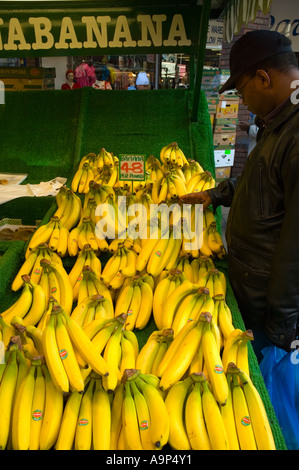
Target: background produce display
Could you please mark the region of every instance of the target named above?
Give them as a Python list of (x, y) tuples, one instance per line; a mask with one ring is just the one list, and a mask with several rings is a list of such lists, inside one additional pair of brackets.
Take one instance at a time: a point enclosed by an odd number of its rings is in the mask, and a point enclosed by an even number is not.
[[(250, 330), (246, 332), (228, 281), (224, 247), (217, 228), (217, 221), (210, 209), (204, 213), (203, 245), (191, 249), (186, 242), (193, 239), (185, 235), (177, 240), (173, 235), (177, 222), (172, 212), (169, 225), (171, 237), (163, 238), (162, 224), (157, 227), (156, 238), (134, 239), (127, 230), (131, 219), (118, 214), (105, 225), (121, 220), (116, 239), (96, 237), (96, 225), (100, 219), (95, 210), (96, 206), (107, 203), (117, 210), (118, 197), (128, 195), (128, 204), (141, 203), (147, 209), (151, 203), (171, 205), (192, 186), (193, 191), (215, 183), (211, 172), (186, 155), (177, 139), (176, 144), (166, 142), (147, 160), (147, 179), (133, 187), (118, 179), (116, 154), (103, 147), (91, 153), (91, 147), (79, 161), (68, 188), (63, 188), (32, 237), (18, 256), (19, 265), (10, 276), (3, 299), (0, 327), (5, 347), (5, 362), (0, 367), (0, 414), (1, 418), (0, 445), (1, 449), (28, 450), (68, 449), (85, 450), (161, 450), (167, 446), (175, 450), (226, 449), (256, 450), (286, 448), (250, 344), (254, 339)], [(146, 230), (150, 229), (151, 219), (147, 211)]]

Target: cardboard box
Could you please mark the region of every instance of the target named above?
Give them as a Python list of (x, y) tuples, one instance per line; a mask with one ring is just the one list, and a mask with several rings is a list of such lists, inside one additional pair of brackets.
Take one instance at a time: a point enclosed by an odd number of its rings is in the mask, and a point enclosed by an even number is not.
[(216, 115), (217, 108), (219, 101), (218, 97), (216, 98), (212, 97), (214, 98), (208, 98), (207, 101), (209, 113), (215, 113)]
[(236, 132), (238, 123), (238, 119), (219, 119), (215, 118), (215, 128), (214, 132), (217, 133), (219, 133)]
[(0, 80), (3, 81), (5, 88), (6, 91), (16, 91), (37, 90), (42, 90), (43, 88), (43, 79), (39, 79), (17, 78), (1, 78), (0, 76)]
[(215, 179), (217, 183), (218, 183), (226, 179), (230, 178), (231, 172), (231, 167), (219, 167), (215, 169)]
[(214, 146), (218, 147), (221, 146), (234, 147), (236, 142), (236, 132), (222, 132), (216, 133), (214, 130), (214, 135), (213, 140)]
[(217, 119), (230, 118), (228, 119), (236, 118), (238, 117), (239, 105), (239, 100), (228, 100), (230, 101), (219, 100), (219, 101), (217, 108), (216, 117)]
[(219, 100), (230, 101), (239, 101), (240, 99), (240, 98), (235, 90), (227, 90), (229, 91), (225, 91), (223, 94), (219, 95)]
[(215, 168), (233, 166), (234, 163), (235, 149), (231, 148), (225, 148), (223, 149), (214, 149)]

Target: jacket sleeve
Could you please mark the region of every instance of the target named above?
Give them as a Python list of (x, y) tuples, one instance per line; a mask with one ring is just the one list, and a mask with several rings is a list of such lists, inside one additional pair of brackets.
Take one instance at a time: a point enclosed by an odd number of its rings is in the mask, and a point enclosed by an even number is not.
[(232, 202), (235, 190), (237, 184), (238, 178), (230, 178), (221, 182), (218, 186), (214, 188), (207, 191), (211, 198), (214, 212), (218, 206), (230, 207)]
[[(299, 315), (299, 247), (298, 243), (299, 231), (299, 219), (298, 215), (299, 199), (299, 151), (297, 150), (290, 159), (288, 155), (285, 159), (281, 174), (283, 191), (284, 191), (285, 214), (280, 236), (272, 263), (271, 273), (267, 296), (266, 329), (266, 333), (270, 340), (279, 347), (289, 351), (292, 340), (295, 339), (297, 322)], [(292, 150), (288, 147), (288, 152), (292, 155)]]

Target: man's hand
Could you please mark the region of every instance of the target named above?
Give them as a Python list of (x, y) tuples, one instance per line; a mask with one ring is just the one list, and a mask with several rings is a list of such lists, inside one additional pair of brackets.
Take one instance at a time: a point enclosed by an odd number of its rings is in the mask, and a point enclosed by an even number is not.
[(203, 204), (203, 210), (207, 209), (208, 207), (212, 202), (212, 201), (207, 191), (202, 191), (200, 192), (196, 192), (184, 195), (180, 197), (180, 203), (183, 204)]

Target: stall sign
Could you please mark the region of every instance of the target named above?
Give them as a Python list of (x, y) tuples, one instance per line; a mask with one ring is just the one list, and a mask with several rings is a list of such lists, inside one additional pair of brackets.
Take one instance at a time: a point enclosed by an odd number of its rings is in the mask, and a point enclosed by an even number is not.
[(119, 156), (119, 181), (145, 181), (145, 162), (146, 158), (145, 155), (123, 155), (125, 154)]
[(295, 52), (299, 52), (299, 13), (298, 2), (293, 0), (284, 0), (283, 2), (280, 0), (273, 0), (271, 7), (270, 25), (270, 29), (281, 33), (285, 35), (291, 39), (292, 43), (292, 47)]

